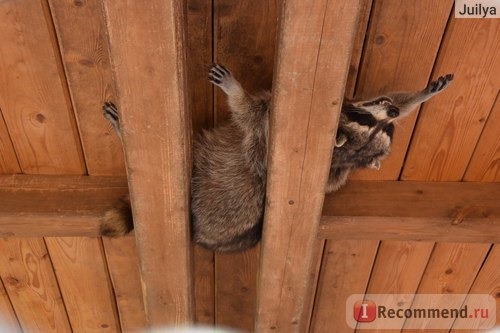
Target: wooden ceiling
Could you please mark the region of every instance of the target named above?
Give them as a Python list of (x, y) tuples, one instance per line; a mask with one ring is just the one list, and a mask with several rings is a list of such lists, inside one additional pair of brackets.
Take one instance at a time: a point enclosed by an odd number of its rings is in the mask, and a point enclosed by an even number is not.
[[(125, 165), (120, 142), (99, 111), (104, 100), (118, 101), (116, 83), (111, 66), (107, 24), (100, 1), (29, 0), (0, 2), (0, 167), (1, 181), (0, 236), (0, 314), (13, 331), (68, 332), (131, 332), (146, 326), (136, 245), (133, 236), (113, 240), (96, 237), (96, 214), (81, 207), (94, 207), (100, 194), (109, 201), (100, 210), (127, 190), (124, 183)], [(347, 97), (370, 97), (387, 91), (420, 89), (440, 74), (455, 73), (452, 86), (397, 125), (393, 152), (379, 171), (363, 170), (353, 176), (354, 183), (338, 195), (352, 205), (361, 188), (379, 190), (378, 200), (402, 208), (394, 216), (404, 216), (406, 209), (421, 190), (427, 200), (439, 200), (446, 207), (462, 207), (471, 195), (474, 208), (489, 197), (489, 207), (494, 210), (500, 179), (500, 22), (493, 19), (454, 19), (452, 0), (432, 1), (362, 0), (346, 89)], [(319, 259), (314, 272), (318, 282), (309, 329), (314, 332), (352, 331), (345, 322), (345, 299), (352, 293), (489, 293), (497, 298), (497, 315), (500, 319), (500, 246), (491, 244), (498, 239), (498, 222), (489, 229), (480, 210), (445, 211), (438, 227), (414, 209), (408, 221), (422, 227), (418, 231), (401, 228), (391, 235), (382, 224), (355, 237), (374, 221), (350, 229), (351, 224), (337, 225), (322, 222), (315, 250)], [(195, 133), (223, 122), (229, 116), (224, 97), (206, 81), (205, 65), (214, 62), (226, 64), (251, 92), (272, 87), (279, 4), (277, 0), (240, 1), (220, 0), (187, 0), (187, 77), (189, 108)], [(216, 254), (194, 247), (194, 319), (199, 323), (234, 327), (250, 331), (254, 328), (260, 248), (229, 255)], [(60, 204), (46, 230), (40, 218), (20, 212), (15, 219), (2, 212), (13, 213), (15, 201), (25, 213), (36, 213), (30, 206), (48, 209), (51, 196)], [(481, 216), (481, 226), (455, 232), (449, 225), (450, 217), (459, 218)], [(447, 202), (446, 193), (462, 192), (461, 204)], [(416, 195), (398, 200), (400, 185)], [(64, 196), (71, 209), (71, 219), (64, 215)], [(336, 196), (326, 198), (325, 210), (334, 206)], [(120, 12), (110, 19), (120, 23)], [(156, 68), (143, 68), (146, 74)], [(342, 231), (348, 238), (338, 238)]]

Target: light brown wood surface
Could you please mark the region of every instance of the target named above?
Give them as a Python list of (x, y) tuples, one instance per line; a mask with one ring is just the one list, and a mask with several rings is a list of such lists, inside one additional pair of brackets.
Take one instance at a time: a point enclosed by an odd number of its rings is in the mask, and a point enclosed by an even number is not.
[[(391, 242), (381, 242), (366, 291), (367, 294), (414, 294), (417, 290), (419, 282), (423, 274), (430, 255), (432, 251), (434, 243), (416, 242), (393, 241)], [(358, 323), (356, 332), (378, 332), (377, 329), (361, 329), (364, 323)], [(372, 322), (376, 328), (379, 322)], [(400, 325), (403, 325), (403, 320)]]
[(359, 15), (357, 26), (357, 29), (354, 42), (346, 85), (345, 90), (345, 97), (350, 99), (354, 98), (357, 80), (360, 68), (361, 62), (361, 58), (363, 54), (367, 30), (373, 3), (373, 0), (362, 0)]
[(64, 77), (58, 56), (57, 49), (53, 47), (53, 37), (49, 29), (51, 23), (44, 13), (46, 9), (40, 1), (18, 1), (14, 2), (1, 2), (0, 7), (0, 59), (0, 74), (2, 72), (0, 102), (3, 116), (8, 128), (22, 171), (31, 174), (37, 173), (52, 174), (81, 174), (85, 167), (78, 137), (78, 133), (65, 87)]
[(322, 272), (320, 277), (314, 309), (314, 314), (311, 326), (311, 332), (329, 332), (334, 328), (340, 332), (351, 332), (355, 331), (346, 324), (346, 302), (348, 297), (353, 294), (364, 294), (366, 289), (379, 243), (379, 240), (371, 241), (364, 241), (340, 240), (338, 241), (327, 241), (323, 257)]
[(144, 300), (149, 326), (180, 325), (192, 322), (194, 317), (193, 294), (193, 281), (191, 273), (191, 255), (189, 219), (190, 137), (190, 118), (187, 106), (185, 60), (185, 14), (183, 4), (175, 1), (154, 1), (146, 4), (132, 1), (117, 2), (105, 1), (105, 10), (109, 35), (111, 55), (119, 100), (122, 131), (134, 217), (137, 248), (139, 253)]
[(114, 295), (105, 261), (101, 242), (97, 239), (81, 237), (46, 237), (45, 239), (59, 284), (73, 332), (115, 332), (119, 330), (119, 325)]
[(500, 96), (498, 93), (495, 102), (495, 103), (479, 139), (463, 179), (466, 181), (471, 181), (500, 182), (500, 127)]
[[(310, 273), (314, 268), (314, 246), (331, 156), (336, 125), (341, 106), (355, 32), (360, 2), (356, 1), (345, 3), (337, 1), (327, 3), (322, 1), (315, 2), (313, 7), (299, 1), (291, 1), (283, 4), (280, 10), (277, 56), (273, 92), (273, 107), (271, 111), (270, 128), (269, 162), (265, 218), (258, 283), (257, 313), (255, 331), (276, 330), (286, 332), (302, 332), (309, 326), (309, 304), (305, 304), (313, 283)], [(333, 76), (339, 80), (330, 80)]]
[[(488, 252), (491, 246), (490, 244), (476, 244), (472, 246), (467, 244), (453, 243), (437, 243), (433, 252), (437, 254), (442, 253), (446, 256), (432, 255), (429, 261), (428, 267), (424, 273), (417, 290), (417, 294), (412, 304), (412, 308), (422, 308), (429, 304), (425, 298), (425, 294), (467, 294), (474, 280), (469, 277), (475, 277), (479, 271), (483, 263), (483, 259)], [(416, 329), (423, 330), (437, 324), (437, 320), (422, 320), (412, 318), (406, 320), (403, 327), (405, 332)], [(454, 318), (449, 318), (448, 323), (444, 322), (443, 318), (439, 318), (439, 325), (447, 325), (451, 328)], [(457, 303), (447, 302), (446, 306), (450, 308), (460, 308), (462, 301)]]
[(7, 128), (0, 108), (0, 174), (13, 174), (21, 172), (10, 136), (7, 130)]
[(123, 152), (118, 138), (110, 124), (102, 115), (102, 105), (107, 101), (116, 102), (116, 94), (110, 66), (108, 41), (105, 32), (105, 25), (100, 1), (91, 1), (85, 2), (58, 0), (50, 0), (49, 2), (64, 66), (72, 103), (78, 123), (88, 173), (94, 175), (125, 175)]
[(22, 332), (17, 318), (12, 306), (11, 302), (2, 282), (0, 280), (0, 314), (1, 312), (0, 319), (1, 324), (0, 328), (9, 332), (18, 333)]
[[(52, 267), (51, 260), (44, 243), (35, 238), (1, 238), (0, 243), (0, 274), (21, 326), (25, 332), (70, 332), (71, 328), (66, 311)], [(0, 331), (5, 330), (0, 325)]]
[(103, 242), (105, 253), (114, 293), (116, 300), (116, 304), (119, 315), (120, 327), (123, 332), (137, 332), (143, 330), (146, 326), (146, 317), (142, 294), (139, 266), (139, 260), (136, 247), (134, 234), (131, 234), (124, 237), (115, 239), (107, 238), (103, 237)]

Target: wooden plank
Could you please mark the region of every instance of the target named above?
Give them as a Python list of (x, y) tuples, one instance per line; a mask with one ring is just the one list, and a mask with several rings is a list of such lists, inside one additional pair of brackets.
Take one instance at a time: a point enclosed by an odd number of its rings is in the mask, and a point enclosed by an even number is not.
[(44, 7), (40, 1), (15, 2), (1, 2), (0, 9), (0, 34), (2, 42), (0, 46), (0, 70), (3, 84), (0, 88), (0, 106), (14, 145), (23, 173), (62, 174), (60, 173), (79, 174), (85, 169), (76, 126), (70, 108), (60, 70), (56, 48), (53, 48), (50, 27), (52, 22), (47, 22)]
[(356, 240), (380, 240), (450, 242), (481, 243), (500, 243), (500, 238), (498, 232), (500, 232), (500, 224), (498, 219), (492, 220), (482, 218), (478, 219), (471, 218), (457, 225), (452, 224), (449, 219), (436, 218), (408, 217), (327, 217), (321, 219), (320, 229), (317, 236), (322, 239), (341, 240), (345, 239)]
[[(497, 77), (489, 73), (500, 70), (498, 66), (498, 53), (500, 48), (499, 35), (499, 24), (483, 22), (472, 22), (468, 20), (451, 19), (445, 36), (435, 68), (435, 72), (440, 73), (447, 70), (453, 70), (457, 81), (466, 80), (467, 84), (458, 84), (450, 93), (443, 96), (440, 103), (436, 100), (431, 101), (424, 108), (418, 123), (401, 178), (423, 181), (446, 180), (456, 181), (462, 179), (475, 146), (498, 92), (499, 81)], [(471, 267), (481, 266), (485, 256), (484, 248), (476, 244), (449, 244), (445, 251), (438, 251), (444, 247), (437, 246), (426, 269), (432, 276), (443, 269), (438, 263), (453, 261), (453, 253), (461, 251), (472, 253), (467, 259), (457, 262), (455, 269), (463, 272), (459, 280), (455, 281), (455, 289), (466, 290), (476, 278), (476, 272), (470, 270)], [(432, 106), (434, 110), (432, 114), (425, 111)], [(479, 99), (471, 104), (470, 99)], [(457, 56), (456, 52), (461, 52), (462, 56)], [(423, 251), (420, 256), (426, 256)]]
[[(214, 0), (214, 51), (214, 61), (223, 64), (231, 70), (249, 92), (254, 93), (271, 88), (274, 60), (278, 10), (278, 0), (241, 1), (237, 2), (229, 0)], [(240, 253), (215, 256), (216, 296), (216, 325), (221, 326), (230, 326), (245, 331), (253, 331), (257, 290), (258, 249), (253, 249)], [(218, 89), (214, 90), (214, 118), (218, 126), (229, 118), (229, 112), (227, 104), (227, 97)]]
[(465, 181), (489, 181), (500, 182), (500, 137), (498, 134), (498, 130), (500, 127), (500, 95), (497, 95), (495, 103), (483, 130), (482, 133), (466, 171), (464, 178)]
[(337, 192), (326, 197), (323, 209), (323, 216), (330, 216), (391, 217), (447, 217), (451, 219), (460, 218), (466, 219), (468, 216), (485, 218), (499, 216), (500, 208), (497, 204), (500, 197), (500, 184), (494, 183), (463, 182), (389, 181), (352, 181)]
[(2, 113), (0, 108), (0, 162), (0, 174), (20, 173), (21, 171), (14, 149), (13, 145), (4, 120)]
[(128, 192), (126, 179), (122, 177), (55, 176), (1, 175), (0, 180), (0, 200), (3, 204), (0, 208), (0, 236), (32, 236), (36, 237), (47, 236), (99, 236), (100, 218), (117, 200)]
[[(196, 136), (203, 129), (211, 128), (214, 122), (213, 103), (213, 87), (207, 82), (207, 64), (213, 63), (213, 37), (212, 33), (213, 23), (213, 1), (199, 0), (187, 0), (187, 46), (188, 50), (187, 63), (187, 70), (189, 106), (191, 111), (193, 131)], [(195, 323), (209, 325), (215, 325), (215, 276), (214, 253), (194, 245), (193, 258), (194, 263), (193, 268), (194, 281)]]
[[(467, 294), (474, 280), (469, 277), (475, 277), (479, 271), (483, 263), (483, 259), (491, 248), (490, 244), (476, 244), (472, 246), (458, 243), (442, 243), (435, 246), (434, 253), (437, 255), (432, 255), (428, 263), (428, 266), (418, 287), (417, 294), (411, 306), (413, 308), (424, 308), (429, 305), (428, 297), (419, 295), (428, 294)], [(406, 320), (403, 327), (405, 332), (413, 330), (425, 330), (436, 324), (435, 319), (425, 320), (411, 318)], [(452, 326), (454, 319), (450, 317), (448, 323), (444, 323), (444, 318), (439, 318), (439, 326), (447, 324), (449, 329)], [(449, 308), (460, 308), (463, 301), (455, 304), (447, 300), (446, 306)]]
[[(336, 193), (325, 197), (318, 237), (330, 239), (368, 239), (431, 240), (478, 242), (493, 242), (499, 233), (494, 232), (499, 225), (500, 208), (497, 203), (500, 198), (500, 184), (494, 183), (459, 182), (433, 182), (353, 181)], [(113, 206), (118, 199), (127, 193), (126, 179), (122, 177), (84, 176), (47, 176), (5, 175), (0, 177), (0, 201), (4, 203), (0, 208), (0, 231), (3, 235), (34, 236), (70, 235), (75, 236), (98, 236), (99, 219), (107, 209)], [(237, 255), (225, 255), (224, 257), (237, 259)], [(361, 232), (368, 229), (373, 230), (369, 233)]]
[(430, 100), (423, 108), (406, 161), (403, 171), (402, 178), (406, 180), (425, 180), (454, 181), (462, 179), (486, 120), (496, 98), (500, 84), (500, 78), (496, 73), (500, 72), (500, 20), (471, 20), (451, 19), (435, 68), (434, 73), (454, 73), (454, 86), (437, 99)]
[(103, 242), (107, 261), (117, 305), (122, 332), (138, 332), (143, 330), (146, 326), (146, 318), (142, 294), (139, 267), (139, 259), (136, 249), (135, 238), (133, 234), (124, 237), (114, 239), (108, 238), (103, 238)]
[(2, 279), (0, 277), (0, 329), (6, 332), (21, 333), (22, 331), (15, 313), (13, 309), (8, 295), (4, 287)]
[[(253, 327), (255, 315), (257, 275), (259, 252), (261, 247), (257, 246), (238, 255), (231, 254), (217, 255), (215, 259), (216, 269), (216, 325), (222, 327), (228, 327), (248, 332), (253, 331)], [(233, 266), (229, 265), (233, 262)]]
[[(392, 242), (381, 242), (379, 248), (366, 293), (367, 294), (413, 294), (417, 291), (418, 285), (432, 251), (434, 243), (416, 242), (390, 241)], [(362, 329), (365, 323), (358, 323), (356, 332), (379, 332), (377, 324), (380, 322), (369, 323), (371, 327), (376, 326), (373, 330)]]
[(193, 312), (190, 233), (189, 229), (190, 121), (186, 102), (185, 53), (184, 33), (185, 17), (183, 2), (153, 0), (146, 4), (132, 1), (113, 2), (105, 1), (105, 7), (114, 73), (118, 90), (122, 130), (135, 223), (135, 232), (140, 260), (143, 291), (148, 325), (179, 325), (192, 322)]
[(356, 1), (347, 2), (335, 1), (318, 1), (313, 5), (300, 1), (288, 1), (282, 4), (280, 15), (280, 31), (278, 35), (277, 61), (273, 91), (273, 106), (270, 123), (269, 167), (267, 185), (267, 198), (258, 287), (256, 331), (268, 331), (274, 329), (289, 332), (303, 331), (309, 327), (309, 304), (305, 304), (313, 281), (310, 275), (314, 268), (314, 246), (324, 195), (324, 185), (327, 179), (337, 121), (343, 96), (360, 3)]
[[(432, 0), (414, 1), (385, 0), (374, 2), (370, 24), (368, 31), (361, 69), (357, 84), (356, 98), (367, 98), (392, 91), (410, 91), (423, 89), (428, 82), (440, 44), (453, 4), (453, 0), (448, 0), (436, 2)], [(374, 179), (394, 180), (398, 179), (412, 134), (418, 112), (413, 112), (410, 116), (398, 122), (393, 141), (392, 151), (389, 157), (382, 162), (382, 166), (380, 170), (367, 169), (359, 171), (352, 175), (351, 179), (376, 180)], [(439, 71), (436, 75), (446, 73)]]
[(115, 332), (119, 330), (119, 326), (115, 301), (108, 273), (103, 254), (102, 245), (98, 240), (91, 238), (75, 237), (46, 237), (46, 242), (56, 273), (67, 310), (73, 332)]
[(354, 42), (354, 46), (352, 52), (348, 75), (346, 83), (345, 92), (345, 97), (352, 99), (355, 94), (355, 89), (361, 63), (361, 59), (363, 52), (368, 25), (370, 18), (372, 7), (373, 0), (361, 0), (360, 12), (357, 27), (356, 36)]
[(331, 331), (333, 327), (340, 332), (351, 332), (355, 331), (346, 324), (346, 302), (348, 297), (353, 294), (364, 294), (366, 289), (379, 243), (377, 240), (371, 241), (362, 241), (341, 240), (337, 241), (327, 241), (323, 261), (311, 328), (311, 332), (326, 332)]
[[(500, 316), (500, 271), (498, 268), (498, 264), (500, 261), (500, 246), (495, 245), (490, 252), (475, 281), (468, 294), (489, 294), (496, 300), (496, 319), (498, 324)], [(470, 321), (467, 322), (465, 319), (457, 319), (452, 328), (459, 326), (464, 328), (467, 327), (470, 329), (466, 332), (477, 332), (477, 327), (473, 327)]]
[(105, 120), (100, 111), (105, 101), (114, 101), (116, 96), (109, 58), (109, 48), (105, 30), (102, 10), (100, 1), (77, 1), (49, 0), (50, 8), (54, 22), (73, 106), (79, 127), (88, 173), (94, 175), (125, 175), (124, 160), (120, 141), (109, 122)]
[(57, 332), (70, 332), (71, 328), (66, 311), (52, 267), (49, 255), (42, 240), (35, 238), (2, 238), (0, 242), (0, 274), (15, 310), (19, 321), (24, 331)]
[(500, 240), (495, 232), (495, 228), (499, 228), (498, 218), (500, 214), (498, 203), (500, 199), (500, 185), (494, 183), (426, 182), (352, 181), (345, 188), (326, 198), (318, 237), (330, 239), (363, 239), (406, 240), (484, 242), (492, 242)]

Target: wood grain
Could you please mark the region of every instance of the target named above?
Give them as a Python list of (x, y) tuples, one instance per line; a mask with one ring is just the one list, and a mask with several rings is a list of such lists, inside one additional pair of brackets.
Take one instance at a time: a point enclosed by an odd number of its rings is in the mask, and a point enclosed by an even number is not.
[(260, 247), (258, 246), (237, 255), (232, 254), (222, 255), (217, 255), (215, 259), (216, 269), (216, 325), (222, 327), (228, 327), (248, 332), (253, 331), (253, 327), (255, 315), (257, 275)]
[(85, 168), (76, 126), (66, 94), (64, 76), (58, 65), (59, 60), (50, 31), (51, 24), (49, 15), (48, 22), (44, 13), (46, 9), (40, 1), (10, 1), (0, 3), (0, 34), (2, 42), (0, 46), (0, 71), (3, 84), (0, 88), (0, 107), (9, 131), (23, 173), (65, 174), (81, 174)]
[(126, 179), (122, 177), (55, 176), (13, 175), (1, 175), (0, 180), (0, 200), (3, 204), (0, 208), (0, 235), (5, 236), (99, 236), (100, 217), (124, 195), (128, 192)]
[(365, 293), (379, 243), (379, 240), (369, 241), (362, 241), (340, 240), (338, 241), (327, 241), (323, 259), (321, 272), (314, 309), (314, 313), (311, 326), (311, 332), (330, 332), (333, 328), (340, 332), (351, 332), (355, 331), (346, 324), (346, 302), (348, 297), (353, 294), (363, 294)]
[(195, 295), (195, 322), (199, 324), (211, 326), (215, 325), (215, 309), (216, 305), (215, 294), (216, 293), (215, 288), (216, 283), (215, 276), (215, 261), (213, 252), (204, 249), (199, 246), (194, 246), (193, 254), (194, 256), (194, 263), (193, 267)]
[[(312, 6), (300, 1), (289, 1), (282, 4), (279, 21), (280, 25), (273, 92), (273, 107), (271, 111), (270, 128), (269, 162), (265, 219), (258, 285), (257, 314), (255, 330), (260, 332), (275, 329), (286, 332), (302, 332), (310, 326), (308, 321), (310, 305), (306, 303), (314, 280), (310, 275), (315, 262), (313, 255), (316, 235), (333, 144), (355, 32), (360, 2), (318, 1)], [(331, 80), (332, 76), (339, 80)]]
[[(500, 45), (499, 38), (499, 24), (488, 20), (475, 21), (471, 20), (461, 20), (451, 18), (449, 23), (434, 70), (437, 73), (454, 72), (456, 85), (437, 100), (431, 100), (422, 110), (406, 160), (402, 175), (403, 179), (425, 181), (456, 181), (462, 179), (484, 125), (484, 121), (488, 115), (498, 93), (499, 80), (493, 73), (500, 71), (498, 57)], [(476, 244), (450, 244), (446, 252), (434, 251), (426, 271), (431, 272), (440, 271), (441, 267), (433, 264), (452, 260), (453, 253), (460, 251), (475, 253), (475, 257), (457, 263), (456, 269), (464, 272), (457, 284), (457, 289), (466, 289), (476, 278), (475, 272), (468, 269), (483, 262), (485, 254)], [(426, 111), (432, 107), (432, 114)], [(426, 253), (422, 251), (421, 256), (425, 257)]]
[(102, 237), (107, 261), (117, 306), (122, 332), (138, 332), (142, 330), (146, 327), (146, 317), (142, 295), (139, 266), (139, 260), (136, 247), (134, 234), (131, 234), (124, 237), (114, 239)]
[[(497, 324), (500, 317), (500, 271), (498, 268), (498, 264), (500, 261), (500, 247), (496, 244), (491, 250), (471, 288), (468, 294), (489, 294), (496, 300), (496, 320)], [(457, 319), (452, 328), (453, 330), (457, 327), (464, 328), (468, 328), (467, 332), (477, 332), (477, 327), (472, 326), (472, 322), (462, 319)], [(481, 304), (477, 305), (481, 307)]]
[(191, 121), (187, 108), (185, 58), (185, 5), (179, 2), (154, 0), (146, 4), (133, 1), (105, 2), (105, 11), (110, 42), (110, 48), (121, 113), (121, 123), (135, 225), (135, 232), (140, 260), (141, 277), (148, 325), (180, 325), (192, 322), (194, 317), (193, 288), (193, 278), (191, 274), (191, 254), (189, 220), (190, 143)]
[(354, 98), (357, 80), (360, 68), (361, 63), (361, 59), (363, 52), (365, 44), (365, 40), (372, 7), (373, 0), (362, 0), (360, 10), (356, 33), (351, 58), (348, 75), (346, 83), (345, 92), (345, 96), (350, 99)]
[(4, 287), (2, 280), (0, 278), (0, 328), (6, 332), (21, 333), (22, 331), (15, 313), (13, 309), (8, 295)]
[(495, 232), (499, 225), (500, 208), (498, 204), (500, 197), (500, 184), (491, 183), (431, 182), (352, 181), (345, 187), (333, 195), (326, 197), (318, 236), (326, 239), (411, 240), (465, 242), (494, 242), (500, 240)]
[(13, 145), (4, 120), (2, 113), (0, 108), (0, 174), (11, 174), (20, 173), (21, 171), (14, 149)]
[(495, 103), (479, 139), (464, 176), (463, 180), (468, 181), (500, 182), (500, 137), (499, 133), (500, 123), (500, 95), (497, 95)]
[(100, 241), (92, 238), (74, 237), (46, 237), (46, 243), (57, 277), (72, 328), (74, 332), (118, 332), (119, 326), (116, 305)]
[[(356, 98), (368, 98), (392, 91), (410, 91), (423, 89), (427, 85), (453, 3), (453, 0), (448, 0), (436, 2), (431, 0), (415, 1), (383, 0), (385, 1), (375, 1), (372, 10), (370, 25), (368, 29), (362, 63), (356, 89)], [(382, 162), (382, 168), (377, 171), (370, 169), (360, 170), (350, 178), (356, 179), (373, 180), (377, 179), (392, 180), (398, 180), (418, 112), (417, 110), (408, 117), (400, 121), (396, 127), (391, 155)], [(440, 70), (436, 75), (443, 74)]]
[[(484, 258), (487, 254), (491, 246), (490, 244), (476, 244), (472, 246), (458, 243), (441, 243), (436, 245), (434, 252), (429, 261), (426, 269), (418, 287), (417, 294), (411, 306), (413, 308), (425, 308), (429, 306), (429, 298), (424, 294), (467, 294), (474, 280), (469, 277), (475, 277), (481, 268)], [(444, 329), (450, 329), (454, 321), (454, 318), (434, 320), (425, 320), (410, 318), (405, 321), (403, 328), (404, 333), (414, 329), (421, 330), (425, 330), (429, 327), (441, 327)], [(453, 303), (446, 299), (446, 308), (460, 308), (463, 302)]]
[[(202, 130), (213, 127), (214, 118), (213, 105), (213, 88), (207, 79), (207, 65), (213, 62), (213, 17), (212, 13), (213, 1), (199, 0), (186, 0), (187, 6), (187, 73), (189, 106), (192, 119), (192, 124), (194, 135), (198, 135)], [(193, 266), (195, 302), (195, 322), (200, 324), (209, 325), (215, 325), (215, 278), (214, 253), (194, 245), (193, 256)]]
[(50, 7), (58, 39), (72, 103), (79, 127), (88, 173), (94, 175), (125, 175), (124, 159), (120, 141), (109, 122), (103, 117), (101, 109), (105, 101), (116, 101), (116, 94), (110, 65), (108, 41), (105, 32), (105, 26), (100, 1), (81, 1), (49, 0)]
[(71, 329), (62, 297), (60, 293), (58, 284), (53, 272), (50, 258), (44, 243), (36, 238), (1, 238), (0, 243), (0, 274), (15, 310), (18, 319), (24, 331), (57, 332), (69, 332)]
[(453, 86), (437, 98), (429, 101), (423, 108), (406, 160), (402, 176), (404, 180), (453, 181), (462, 179), (479, 137), (497, 96), (500, 83), (500, 78), (496, 73), (500, 72), (500, 22), (496, 20), (469, 20), (451, 19), (434, 71), (436, 73), (454, 73)]
[[(229, 0), (214, 0), (213, 34), (213, 41), (214, 45), (213, 54), (214, 61), (223, 64), (231, 70), (249, 92), (254, 93), (271, 88), (274, 60), (278, 10), (278, 1), (274, 0), (244, 1), (236, 2)], [(216, 325), (221, 326), (231, 326), (246, 331), (253, 331), (257, 290), (258, 250), (253, 249), (242, 253), (215, 256), (216, 296)], [(230, 114), (228, 109), (226, 96), (218, 89), (214, 89), (214, 120), (218, 126), (227, 120)]]
[[(381, 242), (379, 248), (375, 262), (367, 289), (366, 294), (414, 294), (417, 290), (419, 282), (423, 274), (430, 255), (433, 249), (434, 243), (421, 242), (413, 242), (393, 241), (391, 242)], [(362, 329), (363, 323), (358, 323), (356, 332), (375, 332), (379, 331), (378, 329), (368, 330)], [(378, 328), (376, 322), (372, 322), (369, 326)], [(405, 323), (401, 320), (401, 326)]]

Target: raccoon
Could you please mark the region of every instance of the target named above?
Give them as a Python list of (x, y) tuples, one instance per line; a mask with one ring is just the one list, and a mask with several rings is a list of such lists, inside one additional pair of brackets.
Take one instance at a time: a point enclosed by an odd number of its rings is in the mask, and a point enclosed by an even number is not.
[[(271, 94), (266, 91), (253, 95), (244, 90), (228, 69), (222, 65), (216, 64), (210, 67), (208, 78), (210, 82), (222, 89), (227, 96), (231, 117), (228, 123), (208, 131), (204, 131), (196, 138), (193, 148), (193, 169), (191, 185), (191, 227), (193, 240), (205, 248), (219, 252), (241, 251), (257, 244), (261, 237), (266, 185), (269, 112), (271, 101)], [(329, 193), (337, 190), (346, 183), (349, 174), (354, 170), (360, 168), (380, 168), (381, 162), (390, 152), (394, 128), (393, 122), (407, 115), (419, 105), (445, 89), (453, 79), (453, 74), (448, 74), (432, 82), (422, 91), (407, 93), (391, 93), (367, 100), (359, 101), (345, 100), (341, 111), (329, 177), (325, 191)], [(126, 198), (105, 214), (102, 220), (101, 233), (106, 236), (115, 237), (123, 235), (133, 229), (130, 206), (130, 202)], [(106, 103), (103, 107), (104, 116), (111, 122), (120, 136), (119, 116), (116, 107), (111, 103)]]

